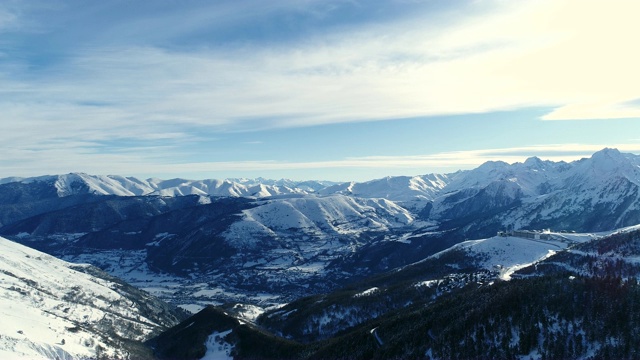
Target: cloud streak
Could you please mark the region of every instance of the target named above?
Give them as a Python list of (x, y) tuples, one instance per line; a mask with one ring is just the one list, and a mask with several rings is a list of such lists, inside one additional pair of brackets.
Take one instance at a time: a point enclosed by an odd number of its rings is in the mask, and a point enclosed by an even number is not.
[[(357, 157), (326, 161), (306, 161), (294, 162), (273, 160), (257, 161), (209, 161), (197, 162), (169, 161), (158, 154), (168, 150), (161, 147), (141, 147), (131, 151), (125, 151), (107, 154), (95, 154), (88, 150), (84, 153), (66, 151), (62, 148), (47, 152), (45, 158), (40, 160), (46, 164), (52, 164), (50, 168), (40, 166), (36, 172), (24, 172), (26, 162), (33, 161), (36, 151), (16, 151), (6, 154), (8, 157), (0, 161), (0, 165), (16, 174), (23, 176), (34, 176), (46, 173), (59, 173), (61, 168), (67, 170), (62, 172), (82, 171), (95, 174), (148, 174), (152, 176), (159, 174), (182, 177), (186, 174), (200, 178), (209, 178), (221, 174), (253, 174), (257, 177), (266, 172), (289, 171), (304, 172), (318, 169), (328, 174), (326, 179), (339, 181), (355, 180), (341, 177), (340, 171), (356, 169), (381, 170), (390, 174), (405, 173), (409, 170), (415, 175), (426, 174), (422, 169), (437, 169), (439, 173), (448, 173), (463, 169), (472, 169), (487, 161), (524, 162), (528, 157), (537, 156), (544, 160), (561, 161), (572, 161), (584, 158), (610, 145), (588, 144), (557, 144), (551, 145), (444, 152), (432, 154), (405, 156), (379, 156)], [(624, 152), (640, 153), (640, 144), (616, 144), (615, 147)], [(68, 144), (72, 147), (91, 147), (91, 143)], [(80, 163), (85, 164), (80, 170), (76, 166)], [(361, 182), (369, 178), (360, 178)]]
[[(309, 1), (270, 3), (247, 1), (206, 4), (194, 9), (157, 11), (150, 15), (106, 18), (97, 18), (105, 27), (93, 27), (82, 41), (64, 40), (83, 29), (50, 30), (45, 23), (35, 27), (46, 37), (51, 30), (62, 53), (53, 60), (29, 59), (29, 55), (0, 54), (0, 132), (9, 135), (0, 146), (3, 153), (25, 161), (48, 152), (72, 164), (93, 168), (92, 162), (120, 164), (113, 171), (123, 172), (141, 165), (136, 156), (173, 173), (174, 169), (207, 167), (206, 163), (163, 164), (135, 153), (141, 148), (152, 148), (173, 160), (189, 152), (183, 145), (202, 140), (195, 128), (218, 134), (355, 122), (378, 121), (457, 114), (474, 114), (542, 106), (554, 109), (541, 117), (544, 121), (640, 118), (640, 75), (640, 53), (633, 48), (640, 26), (634, 15), (640, 13), (640, 3), (631, 0), (599, 1), (544, 0), (533, 2), (477, 1), (435, 10), (430, 3), (413, 4), (410, 11), (375, 18), (370, 8), (368, 21), (345, 21), (322, 27), (346, 5), (366, 7), (366, 3)], [(215, 162), (208, 165), (229, 170), (258, 169), (443, 166), (479, 164), (488, 154), (440, 153), (423, 157), (345, 159), (325, 162)], [(19, 43), (15, 34), (35, 21), (22, 12), (0, 7), (0, 43)], [(284, 19), (291, 19), (289, 29), (300, 30), (304, 37), (280, 32), (263, 40), (255, 34)], [(117, 149), (104, 143), (139, 141), (137, 145)], [(249, 23), (263, 24), (246, 34), (237, 31)], [(83, 18), (89, 13), (65, 14), (64, 20)], [(83, 4), (71, 1), (66, 12)], [(212, 42), (190, 40), (212, 37)], [(315, 24), (305, 28), (304, 20)], [(92, 7), (95, 16), (103, 16)]]
[[(530, 106), (556, 106), (556, 110), (544, 116), (545, 120), (628, 118), (640, 116), (640, 106), (620, 106), (640, 96), (640, 72), (636, 71), (640, 52), (629, 51), (640, 26), (633, 17), (640, 9), (638, 2), (620, 0), (609, 3), (549, 1), (488, 6), (469, 16), (450, 13), (451, 25), (425, 26), (423, 17), (403, 18), (380, 25), (366, 24), (359, 28), (316, 34), (307, 40), (267, 47), (258, 45), (207, 48), (184, 51), (156, 47), (121, 44), (104, 48), (100, 46), (82, 49), (69, 60), (31, 81), (8, 78), (10, 85), (0, 90), (10, 95), (8, 101), (24, 104), (34, 111), (18, 119), (23, 122), (47, 118), (44, 108), (56, 119), (71, 113), (84, 114), (87, 121), (101, 122), (106, 116), (113, 121), (177, 122), (218, 127), (223, 130), (240, 130), (244, 128), (306, 126), (328, 123), (395, 119), (408, 117), (487, 112)], [(102, 101), (104, 116), (95, 116), (95, 109), (80, 104)]]
[[(540, 157), (544, 160), (561, 161), (572, 161), (591, 156), (595, 152), (603, 149), (608, 145), (567, 144), (551, 145), (479, 150), (447, 152), (425, 155), (399, 156), (378, 156), (351, 158), (332, 161), (300, 162), (260, 161), (220, 162), (210, 162), (183, 164), (173, 168), (177, 170), (203, 171), (210, 171), (214, 168), (218, 171), (232, 171), (236, 170), (251, 171), (282, 169), (315, 169), (338, 168), (381, 168), (392, 169), (439, 168), (443, 169), (448, 168), (453, 170), (474, 168), (488, 161), (522, 162), (528, 158), (534, 156)], [(640, 153), (640, 144), (616, 144), (616, 148), (624, 152)]]

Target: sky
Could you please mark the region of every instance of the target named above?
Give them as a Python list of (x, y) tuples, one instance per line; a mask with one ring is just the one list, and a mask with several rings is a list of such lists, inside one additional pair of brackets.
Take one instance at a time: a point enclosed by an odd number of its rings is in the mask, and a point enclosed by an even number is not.
[(430, 0), (156, 0), (152, 1), (2, 0), (0, 10), (0, 177), (86, 172), (91, 174), (190, 179), (250, 177), (363, 181), (387, 176), (444, 173), (473, 168), (490, 159), (514, 163), (533, 156), (556, 161), (580, 159), (608, 146), (640, 155), (640, 50), (638, 45), (640, 2), (633, 0), (440, 1)]

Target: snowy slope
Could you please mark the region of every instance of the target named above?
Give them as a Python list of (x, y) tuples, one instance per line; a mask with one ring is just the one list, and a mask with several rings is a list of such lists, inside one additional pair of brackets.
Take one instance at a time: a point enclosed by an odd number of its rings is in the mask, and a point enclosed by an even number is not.
[(146, 194), (154, 190), (152, 185), (146, 181), (118, 176), (98, 176), (81, 173), (69, 173), (71, 174), (46, 176), (22, 179), (21, 183), (40, 183), (55, 187), (59, 196), (62, 197), (75, 194), (92, 193), (103, 195), (133, 196)]
[(233, 357), (231, 355), (234, 345), (227, 342), (224, 338), (232, 332), (232, 330), (228, 330), (222, 332), (216, 331), (211, 334), (207, 339), (205, 345), (207, 349), (205, 355), (201, 360), (233, 360)]
[(542, 260), (558, 251), (565, 249), (568, 244), (557, 240), (547, 241), (539, 241), (517, 237), (495, 237), (481, 240), (469, 241), (459, 244), (457, 248), (463, 250), (475, 257), (479, 259), (477, 265), (486, 269), (491, 270), (500, 269), (500, 278), (504, 280), (509, 280), (511, 274), (521, 268), (525, 267)]
[(366, 198), (384, 198), (393, 201), (403, 202), (421, 200), (433, 200), (437, 194), (445, 188), (450, 180), (449, 175), (431, 174), (411, 177), (405, 176), (387, 177), (360, 183), (353, 182), (335, 185), (322, 190), (318, 193), (325, 195), (332, 194), (340, 194)]
[(404, 209), (389, 201), (379, 200), (360, 199), (346, 196), (335, 195), (327, 197), (306, 197), (274, 200), (256, 208), (244, 211), (248, 219), (259, 222), (272, 229), (307, 228), (315, 228), (338, 233), (345, 233), (365, 230), (357, 222), (369, 221), (367, 230), (377, 230), (389, 227), (410, 224), (413, 220), (412, 216)]
[[(380, 199), (362, 199), (340, 195), (322, 197), (313, 196), (295, 197), (288, 197), (269, 200), (254, 208), (243, 211), (243, 219), (233, 223), (225, 235), (231, 244), (246, 245), (254, 239), (285, 237), (287, 233), (294, 232), (324, 239), (329, 239), (333, 236), (358, 235), (364, 232), (379, 231), (388, 231), (395, 228), (410, 225), (414, 220), (413, 216), (405, 209), (388, 200)], [(313, 246), (314, 242), (305, 240), (308, 246)]]
[(635, 231), (639, 226), (633, 226), (622, 229), (595, 234), (591, 233), (568, 233), (544, 232), (550, 239), (534, 239), (516, 236), (499, 236), (483, 239), (466, 241), (455, 245), (448, 249), (433, 255), (425, 260), (439, 258), (448, 253), (462, 251), (468, 256), (477, 267), (492, 271), (498, 271), (501, 280), (509, 280), (511, 275), (518, 270), (543, 260), (558, 252), (563, 251), (576, 244), (583, 243), (617, 233)]
[[(149, 296), (129, 293), (128, 287), (99, 276), (100, 272), (93, 271), (88, 265), (74, 265), (2, 238), (0, 238), (0, 352), (0, 358), (6, 359), (21, 358), (48, 358), (75, 359), (93, 357), (102, 354), (111, 358), (128, 356), (126, 347), (119, 339), (145, 340), (151, 333), (177, 323), (176, 319), (166, 325), (158, 323), (159, 317), (149, 317), (148, 309), (138, 302)], [(159, 314), (169, 308), (155, 308)]]
[(91, 193), (101, 195), (134, 196), (149, 195), (172, 196), (197, 195), (247, 197), (265, 197), (286, 194), (304, 194), (311, 193), (335, 183), (314, 181), (296, 182), (289, 180), (245, 179), (221, 180), (213, 179), (201, 180), (175, 179), (165, 180), (154, 178), (143, 180), (132, 177), (92, 175), (81, 173), (69, 173), (71, 174), (34, 177), (30, 178), (8, 178), (0, 179), (0, 185), (15, 182), (27, 184), (38, 183), (56, 188), (58, 196), (62, 197), (77, 194)]

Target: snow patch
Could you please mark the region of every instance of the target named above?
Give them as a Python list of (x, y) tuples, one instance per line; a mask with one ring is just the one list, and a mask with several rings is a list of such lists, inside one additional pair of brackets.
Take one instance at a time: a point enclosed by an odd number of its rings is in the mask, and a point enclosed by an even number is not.
[(234, 345), (229, 343), (224, 338), (232, 332), (231, 330), (221, 332), (215, 332), (210, 335), (207, 340), (205, 344), (207, 349), (205, 355), (200, 359), (205, 360), (234, 360), (231, 354), (234, 348)]
[(378, 287), (374, 287), (354, 295), (353, 297), (356, 298), (370, 296), (380, 291)]

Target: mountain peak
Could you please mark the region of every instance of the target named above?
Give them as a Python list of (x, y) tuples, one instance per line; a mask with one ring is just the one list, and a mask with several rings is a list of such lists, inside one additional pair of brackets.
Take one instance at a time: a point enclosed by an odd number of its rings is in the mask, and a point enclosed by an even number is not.
[(533, 166), (538, 166), (544, 162), (539, 158), (536, 156), (532, 156), (534, 157), (530, 157), (525, 160), (524, 164), (530, 167)]
[(592, 155), (591, 160), (593, 165), (604, 170), (608, 171), (617, 168), (621, 165), (629, 162), (627, 158), (618, 150), (614, 148), (605, 148), (597, 152)]
[(597, 152), (592, 155), (592, 158), (604, 158), (606, 157), (611, 158), (622, 157), (622, 155), (618, 149), (614, 148), (605, 148)]
[(504, 169), (509, 167), (509, 164), (503, 161), (497, 160), (499, 161), (487, 161), (479, 166), (479, 167), (475, 169), (482, 172), (497, 171), (496, 170)]
[(590, 158), (584, 158), (575, 162), (574, 166), (571, 170), (568, 179), (568, 184), (576, 187), (578, 182), (583, 184), (580, 186), (599, 186), (609, 182), (614, 178), (625, 178), (631, 182), (640, 185), (640, 169), (635, 165), (636, 159), (633, 154), (625, 154), (614, 148), (605, 148), (593, 154)]

